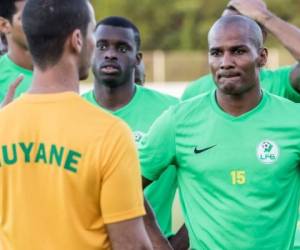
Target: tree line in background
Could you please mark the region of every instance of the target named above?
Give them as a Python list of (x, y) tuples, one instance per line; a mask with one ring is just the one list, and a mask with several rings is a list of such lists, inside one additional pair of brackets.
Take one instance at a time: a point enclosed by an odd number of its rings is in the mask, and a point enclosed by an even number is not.
[[(202, 50), (207, 48), (207, 32), (216, 19), (220, 16), (227, 4), (229, 0), (91, 0), (96, 12), (96, 18), (99, 20), (107, 16), (117, 15), (126, 17), (131, 20), (137, 25), (141, 32), (142, 40), (142, 50), (154, 50), (158, 49), (165, 50)], [(294, 24), (300, 27), (300, 15), (298, 15), (300, 8), (300, 0), (266, 0), (269, 9), (285, 20)], [(274, 45), (274, 41), (269, 38), (271, 44)]]

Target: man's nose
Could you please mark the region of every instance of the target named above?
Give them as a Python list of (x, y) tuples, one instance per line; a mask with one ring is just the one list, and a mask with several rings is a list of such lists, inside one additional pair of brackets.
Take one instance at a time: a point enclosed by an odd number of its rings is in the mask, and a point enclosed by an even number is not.
[(105, 52), (105, 59), (116, 60), (117, 58), (117, 54), (115, 50), (116, 49), (110, 48)]
[(234, 59), (230, 52), (225, 52), (222, 57), (221, 60), (220, 68), (223, 69), (230, 68), (234, 66)]

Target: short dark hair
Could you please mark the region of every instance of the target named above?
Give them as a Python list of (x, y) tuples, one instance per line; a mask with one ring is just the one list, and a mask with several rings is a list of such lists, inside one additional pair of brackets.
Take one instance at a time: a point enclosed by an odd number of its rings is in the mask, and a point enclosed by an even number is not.
[(16, 2), (21, 1), (26, 1), (24, 0), (3, 0), (1, 1), (0, 16), (6, 19), (7, 19), (11, 24), (13, 16), (17, 11), (16, 4)]
[(76, 29), (80, 29), (84, 36), (86, 36), (88, 24), (91, 18), (87, 0), (27, 0), (23, 12), (23, 28), (28, 42), (29, 50), (32, 56), (34, 62), (41, 70), (45, 70), (48, 66), (52, 66), (59, 61), (62, 55), (66, 38)]
[(118, 27), (132, 29), (134, 33), (134, 38), (136, 43), (137, 49), (138, 50), (140, 49), (141, 45), (140, 31), (139, 30), (131, 21), (123, 17), (117, 16), (111, 16), (99, 21), (96, 26), (96, 30), (100, 25), (106, 25), (116, 27)]

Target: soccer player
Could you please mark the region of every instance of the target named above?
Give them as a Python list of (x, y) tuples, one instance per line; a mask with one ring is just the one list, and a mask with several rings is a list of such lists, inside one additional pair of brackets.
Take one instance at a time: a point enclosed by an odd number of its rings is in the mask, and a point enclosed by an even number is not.
[(22, 23), (21, 18), (23, 9), (25, 4), (25, 0), (5, 0), (1, 2), (0, 15), (0, 32), (4, 34), (7, 40), (8, 52), (0, 58), (0, 103), (3, 101), (11, 83), (21, 74), (25, 77), (16, 90), (15, 96), (17, 97), (24, 92), (29, 88), (32, 81), (33, 68), (32, 63), (32, 59), (28, 49), (26, 38), (22, 27)]
[[(142, 61), (142, 54), (140, 51), (141, 42), (139, 30), (132, 22), (122, 17), (116, 17), (112, 16), (100, 21), (95, 28), (96, 50), (92, 66), (94, 77), (95, 77), (93, 90), (83, 95), (86, 100), (98, 107), (103, 108), (126, 122), (133, 132), (136, 143), (138, 144), (156, 118), (166, 109), (170, 106), (175, 104), (179, 101), (175, 97), (169, 96), (143, 87), (135, 84), (134, 73), (136, 66)], [(177, 185), (176, 176), (176, 170), (174, 166), (170, 165), (160, 179), (155, 182), (146, 189), (144, 193), (154, 211), (161, 229), (165, 236), (168, 237), (172, 235), (172, 206)]]
[(38, 250), (43, 249), (65, 250), (126, 249), (153, 249), (145, 230), (142, 217), (145, 213), (143, 203), (139, 165), (135, 147), (129, 128), (120, 120), (88, 103), (78, 95), (79, 80), (87, 77), (91, 58), (95, 45), (93, 33), (95, 22), (92, 6), (85, 0), (27, 0), (23, 13), (23, 25), (34, 62), (34, 76), (30, 91), (0, 111), (0, 136), (1, 140), (0, 165), (0, 249)]
[(259, 70), (267, 62), (267, 51), (263, 46), (261, 29), (253, 20), (247, 17), (237, 15), (222, 17), (214, 24), (209, 33), (209, 64), (217, 89), (181, 103), (171, 108), (158, 118), (140, 144), (140, 157), (145, 186), (152, 180), (156, 180), (167, 165), (173, 162), (177, 165), (177, 174), (179, 191), (190, 239), (191, 249), (230, 249), (257, 250), (274, 249), (287, 250), (293, 247), (300, 193), (300, 115), (300, 105), (271, 94), (261, 89), (259, 81)]
[[(297, 61), (296, 65), (281, 67), (275, 70), (271, 70), (263, 68), (260, 71), (260, 79), (262, 88), (272, 93), (289, 99), (295, 102), (300, 102), (300, 49), (299, 45), (300, 37), (300, 30), (296, 27), (282, 20), (269, 10), (267, 8), (266, 4), (261, 0), (233, 0), (228, 3), (229, 8), (224, 11), (223, 15), (231, 15), (236, 12), (249, 17), (256, 21), (270, 33), (274, 35), (291, 54)], [(182, 96), (182, 99), (185, 100), (211, 90), (215, 88), (215, 84), (212, 75), (208, 75), (204, 76), (193, 82), (187, 87)]]

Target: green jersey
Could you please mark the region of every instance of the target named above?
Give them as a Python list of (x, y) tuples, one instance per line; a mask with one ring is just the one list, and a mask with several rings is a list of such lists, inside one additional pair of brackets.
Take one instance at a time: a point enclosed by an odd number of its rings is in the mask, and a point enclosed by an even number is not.
[(200, 250), (209, 249), (221, 249), (266, 250), (277, 249), (281, 250), (292, 249), (294, 240), (299, 202), (300, 178), (299, 168), (300, 164), (300, 105), (264, 91), (262, 99), (257, 107), (238, 117), (231, 116), (220, 108), (215, 99), (215, 90), (197, 97), (193, 98), (171, 108), (162, 115), (153, 125), (140, 144), (140, 157), (143, 176), (151, 180), (157, 179), (164, 170), (165, 166), (172, 162), (177, 165), (177, 176), (179, 192), (186, 224), (189, 233), (191, 248)]
[[(276, 70), (270, 70), (263, 68), (260, 72), (260, 80), (262, 88), (268, 91), (273, 94), (284, 97), (298, 103), (300, 100), (300, 94), (293, 88), (291, 84), (290, 77), (291, 72), (294, 68), (294, 66), (285, 66), (287, 67), (282, 67)], [(213, 78), (211, 74), (202, 77), (190, 83), (191, 84), (187, 87), (182, 96), (182, 100), (185, 100), (216, 88)]]
[[(136, 91), (132, 99), (128, 104), (112, 113), (126, 122), (134, 133), (135, 140), (138, 144), (142, 138), (159, 115), (170, 106), (178, 103), (178, 100), (174, 97), (167, 95), (136, 85)], [(174, 166), (170, 165), (162, 176), (155, 182), (145, 189), (145, 196), (153, 209), (161, 229), (165, 236), (168, 237), (172, 235), (172, 206), (177, 186), (176, 174), (176, 170)], [(95, 99), (93, 91), (91, 91), (83, 95), (86, 100), (97, 106), (100, 106)]]
[(11, 83), (13, 83), (17, 77), (21, 74), (25, 75), (23, 80), (17, 88), (16, 90), (15, 97), (18, 97), (19, 95), (27, 90), (31, 84), (32, 81), (33, 71), (28, 70), (17, 65), (9, 58), (7, 54), (6, 54), (1, 57), (0, 58), (0, 102), (2, 102), (7, 93), (9, 87)]

